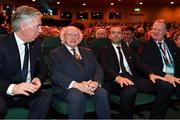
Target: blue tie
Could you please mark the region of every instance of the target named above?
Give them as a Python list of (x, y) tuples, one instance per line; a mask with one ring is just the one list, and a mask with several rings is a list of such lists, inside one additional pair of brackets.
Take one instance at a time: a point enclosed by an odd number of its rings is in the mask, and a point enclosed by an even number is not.
[(23, 81), (26, 81), (27, 80), (28, 68), (29, 55), (29, 51), (27, 43), (23, 44), (25, 45), (25, 52), (23, 65), (22, 72)]

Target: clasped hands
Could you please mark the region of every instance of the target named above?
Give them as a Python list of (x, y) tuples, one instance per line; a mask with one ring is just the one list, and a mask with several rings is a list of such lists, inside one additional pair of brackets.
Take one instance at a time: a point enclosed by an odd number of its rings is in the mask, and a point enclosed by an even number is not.
[(15, 85), (12, 90), (12, 94), (17, 95), (24, 95), (29, 96), (32, 92), (32, 94), (36, 92), (41, 86), (41, 82), (39, 78), (34, 78), (31, 83), (28, 83), (24, 82), (19, 84), (15, 84)]
[(77, 83), (76, 88), (80, 90), (82, 92), (86, 93), (90, 95), (94, 95), (95, 94), (95, 90), (96, 90), (98, 86), (98, 82), (90, 80), (88, 81), (84, 81), (80, 83)]

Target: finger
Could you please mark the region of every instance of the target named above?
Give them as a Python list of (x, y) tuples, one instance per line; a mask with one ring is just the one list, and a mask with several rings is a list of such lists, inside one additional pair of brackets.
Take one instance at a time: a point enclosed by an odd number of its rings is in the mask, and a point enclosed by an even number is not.
[(178, 80), (177, 79), (176, 83), (180, 84), (180, 81)]
[(129, 81), (130, 86), (131, 85), (133, 85), (135, 84), (131, 81)]
[(173, 83), (172, 83), (175, 88), (176, 86), (176, 85), (174, 81)]
[(123, 87), (123, 83), (120, 82), (120, 86)]
[(30, 95), (28, 92), (24, 91), (23, 90), (20, 94), (28, 96)]
[(156, 82), (154, 79), (150, 80), (154, 83)]

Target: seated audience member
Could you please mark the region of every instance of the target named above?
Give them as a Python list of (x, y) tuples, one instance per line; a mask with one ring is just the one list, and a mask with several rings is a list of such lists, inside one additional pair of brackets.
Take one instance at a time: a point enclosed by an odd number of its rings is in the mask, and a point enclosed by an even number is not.
[(134, 103), (136, 98), (137, 90), (135, 86), (135, 81), (138, 79), (135, 70), (141, 71), (144, 75), (150, 78), (150, 80), (146, 79), (148, 81), (152, 81), (152, 84), (157, 79), (163, 79), (162, 77), (154, 75), (145, 65), (141, 63), (136, 55), (126, 45), (126, 44), (122, 39), (122, 28), (118, 26), (114, 26), (110, 28), (109, 39), (111, 40), (111, 44), (101, 47), (100, 56), (100, 62), (104, 70), (105, 75), (104, 86), (109, 92), (110, 93), (116, 94), (120, 96), (119, 106), (120, 112), (120, 118), (131, 118), (133, 117), (133, 113)]
[(54, 91), (54, 95), (57, 99), (66, 101), (68, 105), (68, 118), (73, 119), (81, 119), (84, 117), (85, 109), (85, 104), (87, 100), (88, 99), (92, 99), (95, 105), (96, 113), (97, 113), (97, 117), (103, 119), (108, 118), (110, 117), (109, 108), (109, 103), (107, 94), (106, 90), (101, 87), (100, 82), (103, 78), (103, 72), (101, 67), (97, 62), (90, 49), (85, 48), (81, 47), (78, 46), (81, 41), (83, 37), (82, 32), (77, 28), (73, 26), (63, 27), (62, 29), (60, 37), (62, 41), (63, 46), (62, 46), (51, 51), (50, 56), (50, 64), (49, 62), (50, 73), (52, 81), (52, 86)]
[(138, 52), (138, 48), (139, 49), (142, 42), (143, 41), (134, 37), (134, 28), (129, 26), (128, 26), (124, 28), (123, 31), (123, 39), (127, 45), (127, 48), (128, 46), (131, 50), (132, 48), (132, 52), (133, 50), (136, 54)]
[(107, 33), (105, 29), (100, 28), (98, 29), (97, 30), (95, 34), (96, 39), (103, 38), (107, 38)]
[(5, 19), (5, 15), (4, 17), (3, 13), (0, 13), (0, 35), (7, 34), (8, 32), (6, 28), (4, 27), (6, 26), (3, 26)]
[(45, 91), (41, 91), (41, 85), (47, 74), (47, 67), (42, 63), (41, 54), (41, 41), (36, 39), (41, 31), (41, 20), (42, 14), (36, 9), (32, 7), (26, 6), (21, 6), (17, 8), (12, 17), (12, 22), (13, 32), (7, 35), (0, 40), (0, 98), (0, 118), (4, 118), (7, 112), (8, 108), (19, 107), (24, 107), (29, 109), (28, 119), (42, 119), (46, 118), (48, 111), (50, 103), (51, 97)]
[(150, 118), (165, 118), (166, 112), (168, 108), (168, 104), (171, 98), (171, 96), (173, 92), (173, 86), (176, 87), (177, 93), (177, 94), (180, 98), (180, 86), (179, 88), (180, 79), (179, 79), (174, 76), (177, 72), (178, 71), (175, 71), (176, 60), (175, 59), (177, 55), (176, 50), (176, 45), (171, 43), (173, 42), (164, 37), (167, 31), (166, 22), (160, 19), (155, 21), (152, 27), (151, 34), (151, 38), (143, 45), (139, 54), (142, 61), (156, 74), (166, 78), (166, 81), (156, 81), (154, 85), (151, 81), (140, 81), (138, 85), (140, 90), (146, 92), (151, 92), (155, 94), (156, 94), (156, 98), (153, 107), (152, 105), (152, 110)]
[(178, 32), (176, 32), (174, 36), (174, 41), (177, 47), (180, 48), (180, 31)]

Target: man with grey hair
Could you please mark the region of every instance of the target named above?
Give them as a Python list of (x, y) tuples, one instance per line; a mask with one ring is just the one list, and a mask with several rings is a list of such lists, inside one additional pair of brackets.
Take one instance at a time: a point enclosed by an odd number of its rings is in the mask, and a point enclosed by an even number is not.
[(50, 61), (49, 65), (50, 71), (50, 75), (52, 80), (54, 92), (53, 94), (57, 99), (66, 101), (68, 104), (68, 118), (73, 119), (82, 119), (84, 115), (85, 109), (85, 104), (88, 99), (92, 99), (96, 107), (95, 107), (97, 115), (97, 117), (102, 119), (109, 118), (109, 105), (107, 93), (101, 86), (101, 81), (103, 78), (103, 72), (101, 67), (95, 59), (94, 55), (93, 55), (91, 50), (86, 48), (80, 47), (78, 46), (82, 40), (83, 36), (80, 30), (77, 28), (73, 26), (69, 26), (62, 29), (60, 36), (63, 46), (62, 46), (51, 51), (50, 56)]
[(8, 108), (17, 107), (24, 107), (29, 109), (28, 119), (35, 119), (46, 118), (49, 107), (51, 98), (46, 92), (41, 91), (41, 85), (46, 76), (47, 72), (47, 67), (42, 63), (41, 54), (41, 42), (36, 39), (41, 31), (41, 20), (42, 14), (36, 9), (32, 7), (26, 6), (19, 6), (16, 10), (12, 17), (12, 24), (13, 32), (7, 35), (0, 40), (0, 98), (0, 118), (4, 118), (7, 112)]

